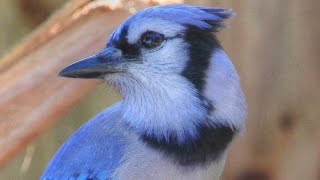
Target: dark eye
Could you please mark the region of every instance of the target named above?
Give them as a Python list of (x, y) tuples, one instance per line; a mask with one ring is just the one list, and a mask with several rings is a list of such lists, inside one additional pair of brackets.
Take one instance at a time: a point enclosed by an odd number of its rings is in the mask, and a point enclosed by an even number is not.
[(149, 32), (144, 33), (141, 38), (141, 42), (144, 47), (147, 48), (154, 48), (158, 46), (163, 42), (164, 38), (164, 36), (163, 35), (156, 32), (151, 31), (147, 31)]

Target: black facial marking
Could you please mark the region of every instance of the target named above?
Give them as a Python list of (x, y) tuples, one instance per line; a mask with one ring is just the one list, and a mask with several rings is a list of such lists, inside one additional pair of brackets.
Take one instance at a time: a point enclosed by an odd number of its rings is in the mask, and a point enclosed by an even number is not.
[(198, 90), (201, 93), (204, 87), (206, 70), (208, 69), (210, 59), (212, 54), (214, 50), (218, 48), (222, 48), (219, 42), (214, 35), (210, 32), (199, 28), (194, 26), (188, 26), (184, 38), (187, 43), (189, 43), (189, 56), (190, 58), (187, 64), (187, 66), (181, 74), (191, 81)]
[[(219, 158), (233, 138), (237, 131), (236, 129), (222, 124), (214, 125), (210, 124), (211, 120), (205, 120), (204, 123), (198, 125), (197, 130), (198, 134), (197, 138), (186, 138), (184, 142), (179, 142), (175, 133), (173, 131), (167, 140), (163, 137), (157, 137), (147, 134), (141, 135), (141, 139), (153, 148), (161, 151), (182, 165), (205, 164), (206, 162), (210, 162)], [(219, 42), (213, 34), (206, 30), (200, 29), (194, 26), (189, 26), (186, 31), (184, 36), (180, 36), (189, 44), (189, 56), (190, 58), (185, 69), (182, 73), (182, 75), (192, 82), (192, 83), (198, 91), (198, 97), (203, 103), (203, 107), (207, 109), (207, 114), (209, 115), (214, 112), (215, 109), (213, 103), (205, 98), (202, 94), (205, 82), (206, 74), (213, 51), (218, 48), (222, 48)]]
[(214, 112), (215, 109), (211, 100), (210, 102), (209, 100), (207, 108), (207, 112), (209, 115)]
[(139, 57), (140, 55), (140, 47), (136, 44), (130, 44), (127, 39), (128, 31), (128, 27), (127, 25), (123, 27), (121, 31), (120, 36), (118, 39), (114, 40), (112, 40), (110, 44), (115, 47), (121, 49), (124, 57), (133, 58)]
[(199, 91), (197, 94), (197, 96), (200, 100), (202, 103), (203, 109), (204, 107), (207, 111), (207, 115), (211, 116), (209, 115), (214, 112), (215, 108), (212, 101), (204, 97), (203, 94), (202, 95)]
[(180, 164), (185, 165), (204, 164), (210, 162), (219, 158), (233, 138), (237, 131), (228, 126), (222, 125), (208, 126), (210, 125), (203, 125), (198, 127), (199, 134), (197, 139), (188, 139), (183, 143), (178, 143), (177, 137), (172, 134), (168, 140), (161, 138), (145, 135), (141, 136), (141, 139), (153, 148), (160, 150)]

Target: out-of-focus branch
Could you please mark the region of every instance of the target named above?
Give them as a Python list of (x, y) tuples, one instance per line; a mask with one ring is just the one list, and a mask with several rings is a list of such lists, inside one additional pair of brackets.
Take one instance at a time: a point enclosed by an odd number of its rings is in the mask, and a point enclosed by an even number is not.
[(1, 149), (0, 154), (0, 166), (2, 166), (29, 143), (35, 138), (41, 134), (63, 115), (82, 97), (95, 87), (96, 82), (83, 80), (71, 80), (57, 77), (57, 73), (65, 66), (76, 60), (89, 55), (99, 50), (104, 46), (106, 38), (124, 18), (128, 16), (130, 12), (152, 5), (160, 3), (166, 3), (169, 1), (148, 1), (144, 0), (138, 1), (112, 1), (112, 3), (108, 1), (72, 0), (65, 7), (58, 11), (45, 23), (35, 31), (19, 45), (0, 60), (0, 145)]
[(17, 45), (14, 49), (9, 52), (1, 59), (0, 64), (0, 72), (8, 70), (10, 65), (16, 64), (18, 61), (24, 58), (19, 58), (28, 53), (38, 47), (58, 33), (58, 30), (62, 30), (62, 27), (66, 28), (69, 23), (72, 22), (71, 18), (73, 13), (80, 8), (91, 1), (89, 0), (73, 0), (65, 4), (63, 8), (59, 10), (55, 13), (44, 23), (37, 29), (28, 36), (24, 41)]

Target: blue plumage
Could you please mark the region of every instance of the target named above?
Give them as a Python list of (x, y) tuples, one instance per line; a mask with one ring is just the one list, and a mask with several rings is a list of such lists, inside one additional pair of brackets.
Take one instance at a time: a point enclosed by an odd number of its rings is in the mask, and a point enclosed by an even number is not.
[(41, 176), (43, 180), (75, 180), (95, 179), (99, 180), (112, 179), (124, 180), (129, 179), (186, 179), (195, 180), (218, 179), (222, 172), (226, 156), (227, 147), (237, 133), (243, 130), (246, 107), (236, 70), (213, 33), (221, 30), (224, 26), (223, 21), (233, 15), (232, 10), (220, 8), (200, 7), (181, 4), (150, 7), (131, 16), (117, 28), (108, 41), (107, 46), (101, 52), (70, 65), (60, 72), (60, 76), (75, 78), (92, 78), (103, 79), (118, 90), (123, 95), (123, 100), (101, 112), (85, 124), (68, 139), (56, 153)]
[(138, 12), (130, 17), (120, 25), (110, 38), (109, 41), (112, 39), (115, 40), (119, 39), (123, 30), (123, 28), (132, 22), (136, 21), (142, 18), (159, 18), (177, 23), (184, 25), (191, 25), (205, 30), (212, 31), (219, 31), (225, 27), (223, 23), (224, 20), (229, 18), (234, 15), (234, 12), (230, 9), (212, 7), (192, 6), (184, 4), (175, 4), (173, 5), (167, 5), (151, 7)]
[[(131, 17), (133, 19), (142, 17), (147, 17), (156, 18), (161, 17), (161, 19), (172, 21), (179, 24), (195, 26), (202, 29), (211, 30), (217, 30), (224, 26), (222, 22), (226, 19), (232, 17), (233, 13), (231, 9), (218, 8), (200, 7), (192, 6), (184, 4), (178, 4), (174, 5), (167, 5), (155, 7), (151, 7), (139, 12)], [(129, 17), (129, 22), (131, 21)]]
[(123, 155), (123, 151), (125, 148), (128, 141), (128, 132), (122, 131), (121, 121), (116, 117), (119, 117), (119, 111), (115, 110), (119, 105), (119, 103), (113, 106), (93, 117), (90, 121), (85, 124), (70, 137), (67, 142), (65, 142), (55, 155), (48, 165), (41, 178), (45, 180), (64, 180), (75, 179), (79, 180), (86, 179), (107, 179), (111, 178), (113, 172), (119, 164)]

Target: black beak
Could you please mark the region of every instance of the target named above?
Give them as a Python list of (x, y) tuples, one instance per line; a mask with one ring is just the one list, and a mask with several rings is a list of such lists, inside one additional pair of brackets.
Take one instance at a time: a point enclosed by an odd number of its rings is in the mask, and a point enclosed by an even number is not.
[(119, 65), (123, 63), (124, 59), (122, 58), (122, 54), (121, 50), (113, 47), (109, 47), (104, 49), (104, 50), (97, 54), (86, 58), (72, 64), (64, 68), (59, 74), (59, 76), (65, 77), (76, 78), (96, 78), (100, 79), (104, 77), (104, 75), (111, 73), (116, 73), (122, 71), (120, 66)]

